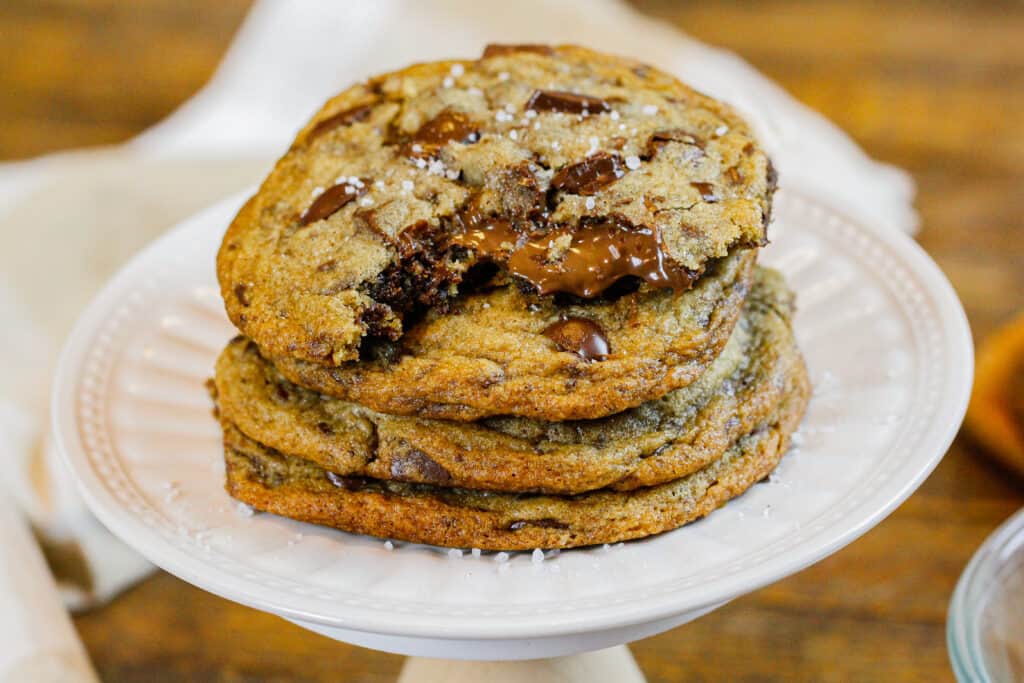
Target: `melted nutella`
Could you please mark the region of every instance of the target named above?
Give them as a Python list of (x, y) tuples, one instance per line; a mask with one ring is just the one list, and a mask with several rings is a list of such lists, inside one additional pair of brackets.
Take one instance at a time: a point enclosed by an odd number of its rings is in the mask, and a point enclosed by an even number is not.
[(568, 317), (557, 321), (546, 328), (542, 333), (552, 340), (561, 351), (572, 353), (587, 361), (598, 361), (605, 360), (611, 352), (609, 343), (601, 326), (592, 320), (578, 317)]

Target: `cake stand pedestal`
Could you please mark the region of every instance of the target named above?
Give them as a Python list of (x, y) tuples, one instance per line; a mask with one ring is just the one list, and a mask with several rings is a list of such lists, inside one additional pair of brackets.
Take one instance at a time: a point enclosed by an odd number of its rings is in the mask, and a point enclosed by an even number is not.
[(398, 679), (398, 683), (479, 683), (483, 681), (490, 683), (544, 683), (548, 682), (569, 683), (642, 683), (646, 680), (626, 645), (618, 645), (607, 649), (573, 655), (535, 660), (481, 662), (477, 661), (442, 660), (414, 657), (407, 660)]

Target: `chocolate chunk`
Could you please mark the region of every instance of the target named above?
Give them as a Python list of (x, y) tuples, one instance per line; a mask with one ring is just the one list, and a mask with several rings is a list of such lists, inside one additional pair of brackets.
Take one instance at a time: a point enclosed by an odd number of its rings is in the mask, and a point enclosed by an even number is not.
[(524, 528), (530, 526), (542, 528), (559, 529), (568, 529), (570, 525), (551, 518), (544, 518), (535, 520), (517, 520), (512, 522), (507, 528), (511, 531), (516, 531)]
[(677, 128), (658, 131), (651, 134), (647, 142), (645, 154), (647, 158), (653, 158), (664, 144), (672, 142), (686, 144), (695, 146), (703, 150), (704, 148), (704, 142), (696, 135), (684, 129)]
[(565, 166), (558, 171), (551, 180), (551, 187), (576, 194), (583, 195), (594, 195), (602, 188), (622, 177), (624, 173), (622, 159), (619, 155), (599, 152), (575, 164)]
[(579, 114), (586, 112), (591, 113), (601, 113), (611, 111), (611, 106), (603, 99), (562, 91), (534, 90), (526, 105), (527, 110), (561, 112)]
[(319, 195), (300, 217), (300, 226), (328, 218), (349, 203), (366, 193), (370, 180), (361, 179), (362, 186), (357, 186), (348, 182), (340, 183), (329, 188)]
[(326, 471), (325, 476), (331, 484), (338, 488), (353, 492), (361, 490), (365, 485), (365, 481), (358, 477), (342, 476), (330, 471)]
[(436, 484), (443, 484), (451, 481), (451, 475), (445, 468), (418, 449), (410, 448), (409, 450), (393, 459), (390, 468), (390, 473), (393, 478), (400, 481), (407, 481)]
[(710, 203), (718, 202), (721, 199), (715, 191), (714, 187), (711, 183), (703, 182), (691, 182), (690, 185), (696, 189), (700, 194), (703, 200)]
[(471, 202), (456, 218), (451, 237), (452, 242), (473, 250), (479, 258), (487, 258), (504, 265), (509, 271), (529, 284), (537, 294), (544, 295), (561, 292), (592, 299), (625, 276), (636, 276), (656, 288), (672, 288), (680, 292), (690, 289), (696, 275), (671, 260), (662, 241), (660, 231), (644, 226), (634, 226), (620, 216), (585, 221), (577, 228), (556, 228), (543, 234), (529, 234), (519, 230), (506, 218), (484, 216), (475, 207), (475, 202)]
[(306, 141), (308, 142), (335, 128), (346, 126), (365, 120), (373, 110), (376, 103), (370, 103), (344, 110), (326, 118), (317, 123), (311, 130), (307, 136)]
[(520, 52), (527, 52), (549, 56), (555, 54), (551, 46), (542, 44), (488, 44), (485, 48), (481, 58), (486, 59), (491, 57), (502, 56)]
[(251, 303), (248, 296), (247, 285), (241, 282), (240, 284), (236, 285), (233, 291), (239, 303), (243, 306), (248, 307)]
[(318, 430), (323, 434), (329, 436), (334, 435), (334, 430), (332, 426), (326, 422), (321, 421), (316, 424)]
[(611, 352), (609, 343), (601, 326), (597, 323), (589, 319), (578, 317), (568, 317), (557, 321), (544, 329), (543, 334), (552, 340), (561, 351), (572, 353), (587, 361), (605, 360)]
[(472, 118), (466, 114), (449, 109), (445, 109), (432, 119), (423, 124), (402, 148), (402, 154), (406, 156), (423, 158), (433, 156), (447, 143), (452, 142), (472, 143), (480, 139), (478, 129)]

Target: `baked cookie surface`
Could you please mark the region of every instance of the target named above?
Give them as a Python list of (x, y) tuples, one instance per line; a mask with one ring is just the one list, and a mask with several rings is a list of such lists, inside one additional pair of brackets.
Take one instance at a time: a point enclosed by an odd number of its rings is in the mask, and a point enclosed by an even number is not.
[[(421, 64), (358, 84), (329, 101), (311, 121), (230, 226), (218, 256), (218, 275), (229, 318), (269, 356), (341, 369), (366, 357), (367, 340), (399, 341), (422, 316), (444, 315), (468, 293), (495, 281), (519, 292), (522, 305), (570, 299), (577, 308), (624, 287), (643, 293), (687, 290), (712, 262), (765, 242), (775, 178), (770, 163), (742, 120), (725, 105), (696, 92), (656, 69), (628, 60), (569, 46), (491, 49), (480, 60)], [(457, 350), (474, 359), (472, 345)]]
[(216, 363), (217, 401), (226, 432), (234, 429), (272, 449), (312, 461), (335, 473), (463, 488), (568, 494), (608, 487), (625, 490), (658, 484), (687, 475), (718, 458), (735, 440), (764, 422), (775, 412), (793, 381), (803, 373), (801, 358), (789, 327), (793, 296), (775, 271), (759, 269), (742, 317), (725, 349), (695, 383), (617, 415), (595, 420), (558, 423), (517, 418), (496, 418), (470, 423), (387, 415), (289, 383), (244, 337), (232, 341)]

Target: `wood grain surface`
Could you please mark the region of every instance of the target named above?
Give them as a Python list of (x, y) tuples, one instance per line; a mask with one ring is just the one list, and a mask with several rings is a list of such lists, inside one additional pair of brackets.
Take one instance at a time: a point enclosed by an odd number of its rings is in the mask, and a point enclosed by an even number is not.
[[(949, 276), (964, 301), (977, 342), (1024, 305), (1024, 47), (1024, 5), (1013, 2), (844, 2), (687, 3), (641, 0), (639, 7), (707, 41), (736, 51), (799, 98), (849, 131), (874, 156), (910, 169), (920, 186), (921, 242)], [(991, 464), (963, 434), (922, 489), (875, 530), (836, 555), (795, 576), (739, 600), (694, 623), (635, 644), (632, 649), (650, 681), (951, 681), (944, 636), (947, 602), (962, 567), (987, 534), (1024, 503), (1024, 483)], [(0, 13), (0, 159), (21, 158), (56, 149), (121, 141), (160, 119), (207, 80), (248, 7), (246, 1), (150, 0), (138, 4), (108, 0), (5, 0)], [(220, 680), (393, 681), (402, 658), (335, 643), (272, 617), (220, 599), (159, 573), (105, 607), (75, 619), (101, 677), (109, 681)]]

